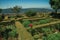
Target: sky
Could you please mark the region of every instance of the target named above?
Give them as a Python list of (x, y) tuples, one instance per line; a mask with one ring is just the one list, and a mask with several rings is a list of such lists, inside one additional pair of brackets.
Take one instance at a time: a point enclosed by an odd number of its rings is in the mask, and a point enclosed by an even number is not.
[(23, 8), (50, 8), (49, 1), (50, 0), (0, 0), (0, 8), (6, 9), (7, 8), (13, 7), (17, 5), (17, 6), (21, 6)]

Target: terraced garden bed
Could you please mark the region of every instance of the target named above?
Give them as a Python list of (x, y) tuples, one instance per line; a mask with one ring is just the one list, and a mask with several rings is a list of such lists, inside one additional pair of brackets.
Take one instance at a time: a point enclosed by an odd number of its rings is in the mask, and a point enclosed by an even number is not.
[(33, 29), (29, 28), (31, 29), (28, 29), (28, 32), (30, 32), (32, 36), (33, 36), (35, 40), (41, 39), (42, 40), (60, 40), (60, 24), (57, 24), (49, 26), (39, 28)]
[(24, 20), (20, 21), (24, 26), (25, 27), (29, 27), (29, 24), (32, 24), (34, 26), (38, 25), (45, 24), (53, 22), (58, 21), (58, 18), (57, 20), (52, 18), (46, 18), (44, 19), (33, 20)]
[[(22, 34), (24, 34), (22, 37), (22, 39), (24, 35), (26, 36), (25, 34), (27, 32), (28, 35), (30, 33), (32, 38), (33, 36), (34, 40), (53, 40), (54, 39), (54, 40), (60, 40), (59, 36), (60, 37), (60, 23), (57, 24), (54, 24), (54, 25), (48, 25), (44, 27), (39, 27), (37, 25), (43, 25), (48, 23), (51, 23), (51, 22), (56, 22), (56, 21), (59, 21), (58, 19), (56, 20), (56, 19), (52, 19), (52, 18), (39, 19), (39, 20), (20, 20), (21, 24), (19, 23), (19, 21), (18, 22), (16, 22), (16, 25), (19, 27), (16, 29), (15, 22), (14, 21), (11, 21), (11, 22), (0, 22), (0, 34), (2, 37), (5, 40), (6, 39), (6, 40), (12, 40), (13, 39), (13, 40), (18, 40), (18, 32), (19, 32), (19, 34), (23, 33)], [(34, 27), (37, 26), (36, 28), (33, 29), (33, 28), (30, 27), (29, 24), (32, 24), (32, 27)], [(18, 32), (17, 32), (17, 29), (18, 29)], [(19, 23), (19, 25), (17, 25)], [(24, 26), (22, 27), (22, 25)], [(21, 37), (19, 37), (20, 39)], [(55, 37), (56, 39), (54, 39)], [(24, 30), (24, 29), (26, 29)], [(22, 31), (24, 31), (22, 32)], [(27, 31), (25, 32), (25, 31)], [(20, 28), (20, 29), (19, 29)], [(21, 33), (20, 33), (21, 32)], [(19, 35), (20, 36), (20, 35)]]
[[(20, 21), (24, 26), (26, 29), (27, 27), (27, 31), (33, 36), (34, 40), (56, 40), (60, 40), (59, 36), (60, 38), (60, 23), (56, 24), (43, 27), (38, 28), (38, 27), (34, 29), (29, 27), (29, 24), (33, 24), (33, 27), (37, 25), (41, 25), (46, 24), (52, 22), (59, 21), (55, 19), (46, 18), (48, 19), (45, 19), (36, 20), (30, 21), (32, 20), (26, 20)], [(54, 38), (55, 38), (56, 39), (54, 39)]]

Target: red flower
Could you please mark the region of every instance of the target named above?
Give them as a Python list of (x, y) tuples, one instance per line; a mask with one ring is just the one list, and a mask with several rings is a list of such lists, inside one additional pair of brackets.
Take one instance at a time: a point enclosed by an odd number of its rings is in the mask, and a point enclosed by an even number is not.
[(32, 28), (33, 25), (32, 24), (28, 24), (30, 25), (28, 26)]

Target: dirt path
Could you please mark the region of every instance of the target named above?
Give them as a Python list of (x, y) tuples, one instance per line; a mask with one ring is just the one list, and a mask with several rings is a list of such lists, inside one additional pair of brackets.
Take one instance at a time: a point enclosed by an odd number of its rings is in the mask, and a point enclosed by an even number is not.
[(17, 28), (17, 30), (19, 34), (19, 38), (17, 39), (22, 40), (34, 40), (30, 33), (29, 33), (19, 21), (16, 21), (15, 24)]
[(59, 23), (60, 23), (60, 19), (59, 21), (57, 21), (49, 23), (38, 25), (33, 26), (33, 29), (40, 27), (44, 27), (49, 25), (53, 25)]

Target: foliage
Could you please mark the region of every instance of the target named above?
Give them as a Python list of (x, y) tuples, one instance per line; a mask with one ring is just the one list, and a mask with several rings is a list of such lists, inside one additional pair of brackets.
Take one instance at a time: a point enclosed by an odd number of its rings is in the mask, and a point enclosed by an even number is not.
[(30, 17), (33, 16), (37, 15), (36, 14), (36, 12), (32, 10), (28, 10), (25, 14)]
[(14, 31), (13, 29), (10, 33), (9, 31), (9, 36), (11, 37), (15, 37), (17, 33), (16, 28)]
[(52, 19), (48, 18), (44, 19), (42, 19), (32, 22), (33, 25), (38, 25), (48, 23), (52, 21)]
[(0, 9), (0, 14), (2, 11), (2, 9)]
[(23, 22), (23, 24), (25, 27), (29, 27), (29, 25), (31, 22), (27, 20)]
[(14, 6), (16, 7), (12, 7), (14, 8), (12, 9), (14, 13), (19, 13), (21, 8), (22, 7)]
[(43, 40), (60, 40), (60, 34), (59, 30), (60, 28), (60, 24), (56, 24), (54, 25), (50, 25), (45, 27), (35, 28), (37, 29), (32, 29), (28, 30), (31, 34), (36, 40), (41, 37), (39, 37), (40, 35)]
[[(15, 13), (19, 13), (21, 9), (21, 7), (17, 6), (16, 6), (12, 8), (12, 11)], [(16, 14), (16, 18), (18, 17), (22, 17), (18, 15), (20, 14)]]
[(51, 31), (50, 28), (43, 28), (41, 29), (45, 32), (43, 33), (47, 32), (50, 32)]
[(45, 20), (40, 20), (40, 22), (39, 20), (40, 24), (44, 24), (48, 22)]
[(5, 27), (8, 29), (16, 30), (15, 29), (17, 28), (13, 25), (9, 25)]
[(57, 34), (51, 34), (47, 36), (47, 40), (60, 40), (60, 33), (55, 33)]
[(41, 25), (42, 24), (43, 24), (51, 22), (51, 19), (42, 19), (39, 21)]
[[(13, 25), (9, 25), (7, 26), (3, 27), (5, 26), (2, 27), (1, 25), (0, 29), (2, 37), (6, 39), (7, 40), (8, 40), (8, 37), (16, 37), (17, 33), (16, 27)], [(2, 30), (3, 30), (3, 31), (2, 32)]]
[(60, 0), (50, 0), (50, 2), (49, 2), (51, 6), (55, 11), (56, 13), (59, 8), (60, 10)]
[(16, 36), (17, 32), (16, 27), (13, 25), (9, 25), (11, 26), (7, 26), (7, 29), (12, 29), (12, 31), (8, 33), (9, 36), (14, 37)]
[(7, 34), (12, 30), (10, 29), (3, 28), (6, 30), (2, 31), (1, 32), (1, 36), (7, 40), (8, 40), (9, 35)]

